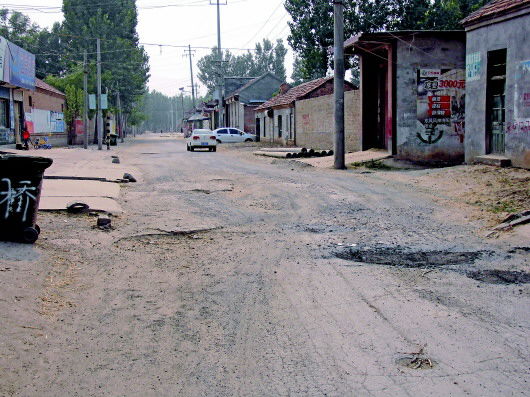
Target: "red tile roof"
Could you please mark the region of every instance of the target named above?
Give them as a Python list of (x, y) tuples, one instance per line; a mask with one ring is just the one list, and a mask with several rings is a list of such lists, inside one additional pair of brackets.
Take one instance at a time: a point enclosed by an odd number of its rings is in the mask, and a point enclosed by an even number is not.
[(300, 98), (308, 94), (319, 87), (326, 82), (334, 77), (324, 77), (326, 78), (321, 78), (304, 83), (291, 89), (285, 93), (278, 95), (261, 105), (254, 110), (258, 111), (263, 110), (270, 108), (288, 105)]
[(486, 19), (491, 19), (501, 15), (510, 14), (508, 13), (512, 12), (530, 7), (530, 0), (493, 0), (481, 8), (474, 12), (469, 15), (460, 22), (465, 26), (472, 25)]
[(57, 95), (66, 96), (64, 93), (50, 85), (41, 80), (37, 78), (36, 79), (36, 88), (37, 88), (50, 92), (57, 94)]

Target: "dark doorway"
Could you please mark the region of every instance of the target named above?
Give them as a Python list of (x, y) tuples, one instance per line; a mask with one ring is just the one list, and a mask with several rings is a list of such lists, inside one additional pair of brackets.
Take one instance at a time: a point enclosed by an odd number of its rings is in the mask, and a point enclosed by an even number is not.
[(260, 140), (261, 131), (260, 128), (260, 119), (258, 118), (256, 118), (256, 141), (259, 142)]
[(487, 85), (486, 89), (487, 103), (487, 123), (486, 127), (487, 135), (486, 139), (487, 153), (500, 154), (504, 154), (505, 150), (505, 97), (506, 75), (506, 49), (488, 52), (487, 67)]
[(362, 139), (362, 149), (367, 150), (372, 148), (383, 149), (393, 152), (392, 95), (392, 71), (391, 67), (392, 63), (387, 59), (391, 56), (389, 50), (381, 48), (371, 53), (362, 54), (361, 69), (362, 93), (362, 126), (363, 130)]

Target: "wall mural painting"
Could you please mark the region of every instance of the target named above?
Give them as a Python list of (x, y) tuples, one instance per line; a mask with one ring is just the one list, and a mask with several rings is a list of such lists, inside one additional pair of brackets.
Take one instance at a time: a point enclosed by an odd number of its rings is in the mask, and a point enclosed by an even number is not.
[(417, 73), (417, 136), (420, 141), (426, 144), (433, 144), (441, 140), (443, 136), (457, 136), (460, 143), (464, 143), (465, 125), (465, 70), (461, 69), (419, 69)]
[(506, 126), (506, 134), (530, 134), (530, 60), (529, 60), (518, 63), (516, 70), (515, 100), (514, 113), (514, 122), (508, 122)]

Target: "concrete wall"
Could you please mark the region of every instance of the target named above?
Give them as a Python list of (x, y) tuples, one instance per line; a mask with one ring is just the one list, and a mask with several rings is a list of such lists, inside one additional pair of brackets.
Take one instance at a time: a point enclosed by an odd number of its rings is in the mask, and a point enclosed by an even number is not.
[[(334, 145), (334, 99), (333, 95), (320, 96), (320, 97), (296, 101), (296, 144), (299, 146), (317, 149), (333, 149)], [(347, 151), (357, 151), (361, 150), (361, 138), (360, 93), (358, 90), (345, 92), (345, 138)]]
[[(505, 100), (506, 114), (505, 156), (511, 159), (513, 165), (530, 169), (530, 45), (528, 41), (530, 37), (530, 14), (519, 17), (494, 24), (481, 27), (467, 32), (467, 51), (469, 67), (473, 67), (472, 77), (467, 79), (466, 96), (466, 162), (472, 162), (476, 156), (486, 154), (486, 88), (488, 51), (507, 49), (506, 82)], [(526, 66), (522, 63), (527, 61)]]
[(461, 163), (464, 159), (464, 147), (463, 132), (445, 131), (440, 139), (433, 143), (423, 142), (417, 134), (422, 131), (418, 118), (418, 92), (417, 75), (419, 69), (465, 69), (465, 43), (463, 39), (421, 34), (414, 37), (410, 44), (399, 40), (396, 43), (396, 83), (395, 92), (396, 106), (395, 123), (396, 157), (400, 159), (431, 163)]

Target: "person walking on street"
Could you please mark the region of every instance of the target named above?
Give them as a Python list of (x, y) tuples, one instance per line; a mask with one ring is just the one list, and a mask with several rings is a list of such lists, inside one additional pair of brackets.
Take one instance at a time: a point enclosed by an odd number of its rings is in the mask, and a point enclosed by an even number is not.
[(24, 150), (29, 150), (30, 133), (28, 129), (27, 122), (24, 122), (24, 127), (22, 133), (22, 138), (24, 146)]

